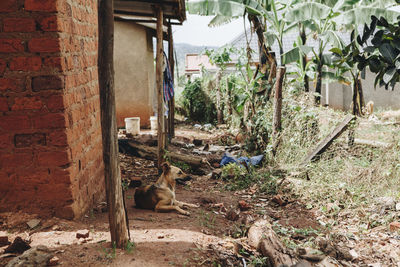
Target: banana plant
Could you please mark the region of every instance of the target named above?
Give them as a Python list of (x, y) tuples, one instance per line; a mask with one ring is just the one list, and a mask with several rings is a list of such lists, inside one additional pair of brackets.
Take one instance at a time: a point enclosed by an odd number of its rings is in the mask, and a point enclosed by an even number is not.
[(327, 64), (328, 57), (324, 54), (326, 47), (333, 44), (337, 47), (343, 47), (345, 42), (337, 35), (336, 28), (336, 24), (332, 19), (339, 15), (332, 6), (314, 2), (307, 2), (294, 5), (286, 14), (285, 19), (288, 23), (301, 23), (310, 31), (309, 35), (318, 40), (318, 45), (317, 50), (316, 48), (304, 45), (299, 45), (284, 54), (284, 63), (299, 62), (301, 57), (302, 58), (311, 52), (314, 56), (314, 61), (317, 67), (316, 69), (317, 75), (316, 74), (315, 100), (316, 104), (320, 104), (323, 72), (323, 66)]

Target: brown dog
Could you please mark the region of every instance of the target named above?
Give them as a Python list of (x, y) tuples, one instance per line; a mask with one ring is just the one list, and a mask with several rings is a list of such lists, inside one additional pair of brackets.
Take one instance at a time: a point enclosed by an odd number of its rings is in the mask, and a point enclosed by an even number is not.
[(196, 208), (199, 206), (178, 201), (175, 198), (175, 191), (176, 179), (185, 179), (187, 176), (182, 170), (176, 167), (172, 166), (167, 163), (163, 163), (162, 168), (163, 172), (159, 179), (153, 184), (138, 188), (135, 193), (134, 197), (137, 208), (148, 209), (153, 209), (157, 212), (165, 212), (175, 210), (182, 214), (187, 215), (191, 214), (181, 208), (184, 206)]

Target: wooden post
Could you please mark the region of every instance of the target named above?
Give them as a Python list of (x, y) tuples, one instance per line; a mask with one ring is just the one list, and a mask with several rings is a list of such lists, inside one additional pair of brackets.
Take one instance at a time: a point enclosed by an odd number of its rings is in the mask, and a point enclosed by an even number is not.
[[(170, 69), (171, 71), (172, 80), (174, 81), (174, 71), (175, 67), (174, 56), (174, 48), (172, 31), (172, 27), (169, 21), (168, 27), (168, 31), (169, 45), (168, 44), (169, 49), (168, 53)], [(173, 96), (169, 103), (169, 137), (171, 138), (175, 137), (175, 127), (174, 123), (175, 107), (175, 96)]]
[(99, 36), (98, 51), (98, 69), (100, 96), (101, 120), (102, 134), (103, 154), (106, 190), (111, 238), (111, 242), (115, 244), (117, 248), (124, 248), (129, 240), (126, 211), (125, 213), (120, 173), (117, 134), (115, 102), (114, 79), (113, 54), (114, 26), (113, 5), (113, 0), (99, 0), (98, 13)]
[(281, 120), (282, 100), (282, 90), (286, 69), (285, 67), (279, 67), (278, 70), (277, 75), (277, 79), (275, 85), (274, 106), (273, 128), (273, 135), (276, 136), (281, 129)]
[(163, 135), (164, 129), (164, 123), (163, 100), (163, 72), (162, 68), (163, 62), (163, 11), (160, 6), (156, 6), (155, 9), (157, 21), (156, 35), (157, 39), (156, 62), (156, 77), (157, 99), (157, 109), (158, 123), (157, 121), (158, 129), (158, 154), (157, 152), (158, 168), (160, 169), (163, 161), (164, 151), (165, 146), (163, 141), (164, 141)]

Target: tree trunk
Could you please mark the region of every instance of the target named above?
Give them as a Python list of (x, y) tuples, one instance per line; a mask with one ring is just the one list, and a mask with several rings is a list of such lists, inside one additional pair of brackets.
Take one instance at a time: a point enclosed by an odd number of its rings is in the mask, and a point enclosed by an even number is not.
[[(277, 66), (275, 55), (271, 51), (269, 47), (267, 47), (264, 36), (265, 27), (256, 15), (248, 15), (248, 18), (251, 24), (252, 23), (258, 38), (259, 52), (259, 60), (260, 64), (259, 71), (265, 76), (261, 80), (261, 85), (260, 83), (261, 90), (258, 91), (264, 91), (265, 83), (270, 81), (271, 71), (273, 65)], [(267, 98), (269, 98), (269, 94), (267, 92)], [(267, 71), (270, 70), (270, 73)]]
[(163, 72), (162, 68), (163, 62), (163, 19), (164, 21), (163, 15), (163, 11), (160, 6), (156, 6), (155, 10), (156, 12), (157, 24), (156, 35), (157, 39), (156, 62), (156, 79), (157, 97), (158, 131), (158, 151), (157, 158), (158, 166), (159, 170), (164, 159), (164, 152), (165, 146), (164, 129), (163, 94)]
[(320, 106), (321, 102), (322, 82), (322, 74), (323, 64), (322, 55), (322, 51), (320, 51), (319, 56), (319, 60), (317, 68), (317, 81), (315, 91), (316, 94), (315, 99), (315, 104)]
[(223, 115), (221, 99), (221, 89), (220, 87), (221, 83), (222, 73), (220, 69), (217, 74), (216, 82), (217, 90), (216, 95), (217, 113), (217, 118), (218, 124), (222, 124), (223, 122)]
[[(305, 28), (303, 24), (301, 22), (299, 25), (300, 37), (302, 41), (302, 45), (306, 45), (307, 37), (306, 38)], [(305, 92), (309, 92), (309, 78), (307, 74), (305, 72), (304, 79), (304, 84)], [(307, 55), (303, 55), (302, 66), (303, 64), (303, 70), (306, 71), (307, 59)]]
[(359, 79), (359, 75), (358, 74), (356, 78), (353, 82), (353, 107), (352, 111), (353, 115), (358, 116), (362, 116), (363, 114), (363, 109), (365, 105), (363, 96), (361, 79)]
[(115, 102), (114, 79), (113, 54), (114, 27), (113, 6), (113, 0), (99, 0), (98, 13), (99, 37), (98, 68), (101, 114), (103, 154), (106, 190), (111, 238), (111, 242), (119, 248), (124, 248), (129, 240), (129, 232), (127, 222), (127, 217), (125, 209), (121, 181), (121, 177), (118, 154), (118, 147)]
[(279, 131), (281, 131), (281, 121), (282, 101), (282, 93), (283, 83), (286, 71), (285, 67), (282, 66), (278, 68), (277, 77), (277, 79), (275, 85), (274, 107), (273, 128), (273, 134), (275, 137), (277, 136)]

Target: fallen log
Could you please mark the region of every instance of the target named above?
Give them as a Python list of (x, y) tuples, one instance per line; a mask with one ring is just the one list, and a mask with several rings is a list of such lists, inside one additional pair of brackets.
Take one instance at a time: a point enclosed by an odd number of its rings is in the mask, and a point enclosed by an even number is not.
[(334, 140), (338, 137), (346, 130), (352, 120), (353, 121), (356, 117), (350, 114), (345, 117), (345, 118), (325, 139), (321, 141), (315, 149), (311, 151), (303, 161), (301, 165), (302, 166), (306, 166), (310, 161), (314, 160), (317, 156), (321, 154), (331, 145)]
[[(188, 164), (194, 171), (198, 170), (202, 168), (206, 168), (210, 166), (206, 158), (190, 155), (183, 154), (171, 151), (170, 151), (165, 155), (173, 162), (182, 162)], [(129, 145), (130, 152), (135, 155), (146, 159), (153, 160), (157, 160), (157, 148), (143, 145), (131, 140), (125, 140), (119, 143), (121, 147), (121, 143), (126, 144), (123, 146)]]

